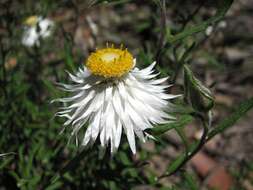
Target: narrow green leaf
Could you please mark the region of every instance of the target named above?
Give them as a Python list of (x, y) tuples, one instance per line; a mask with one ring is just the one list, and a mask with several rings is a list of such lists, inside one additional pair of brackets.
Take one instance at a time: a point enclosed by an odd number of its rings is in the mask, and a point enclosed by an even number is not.
[(188, 173), (184, 172), (183, 175), (183, 177), (186, 183), (187, 187), (187, 189), (192, 190), (198, 190), (199, 189), (197, 185), (196, 181), (193, 177), (193, 176)]
[(126, 3), (130, 2), (131, 1), (133, 0), (94, 0), (91, 4), (90, 6), (95, 6), (101, 4), (108, 4), (109, 3), (115, 5)]
[(193, 152), (196, 148), (198, 144), (198, 142), (194, 142), (189, 146), (188, 147), (188, 152), (183, 152), (179, 155), (177, 157), (174, 161), (171, 162), (173, 163), (170, 163), (166, 171), (166, 174), (164, 175), (170, 175), (174, 173), (174, 172), (178, 170), (179, 167), (185, 160), (186, 159), (188, 158), (190, 152)]
[(171, 186), (173, 187), (161, 187), (160, 190), (180, 190), (176, 188), (177, 187)]
[(57, 190), (58, 189), (63, 185), (62, 182), (58, 182), (60, 181), (56, 182), (53, 184), (52, 184), (45, 189), (47, 190)]
[(73, 71), (75, 70), (74, 61), (72, 55), (72, 51), (70, 42), (66, 41), (65, 40), (64, 49), (65, 53), (64, 54), (65, 58), (65, 62), (68, 70)]
[(185, 134), (184, 128), (175, 128), (175, 129), (177, 133), (181, 139), (185, 147), (185, 152), (188, 153), (189, 143), (187, 138)]
[(175, 122), (163, 125), (160, 125), (151, 129), (150, 129), (146, 131), (152, 135), (160, 135), (168, 131), (169, 130), (176, 128), (184, 127), (186, 125), (193, 121), (193, 117), (190, 115), (185, 115), (181, 116), (179, 120)]
[(194, 41), (186, 50), (183, 54), (179, 61), (179, 62), (182, 66), (185, 62), (185, 61), (193, 50), (195, 48), (196, 44)]
[(53, 184), (57, 182), (63, 175), (69, 171), (71, 171), (76, 168), (81, 161), (82, 159), (83, 161), (83, 159), (87, 153), (87, 151), (90, 149), (83, 149), (82, 151), (66, 164), (66, 166), (65, 166), (57, 172), (55, 174), (51, 180), (51, 184)]
[(58, 92), (56, 87), (54, 86), (56, 85), (53, 85), (52, 81), (51, 81), (47, 79), (43, 79), (42, 81), (45, 87), (52, 97), (59, 97), (59, 92)]
[(0, 166), (0, 170), (1, 170), (6, 167), (10, 164), (11, 164), (12, 160), (13, 162), (13, 157), (7, 156), (7, 157), (3, 159), (2, 157), (1, 159)]
[(208, 140), (209, 140), (215, 136), (216, 135), (223, 132), (225, 130), (230, 127), (231, 127), (243, 116), (252, 108), (253, 108), (253, 97), (249, 99), (244, 101), (237, 107), (236, 111), (226, 118), (225, 120), (221, 121), (221, 123), (211, 131), (210, 132), (208, 135), (207, 141)]
[(4, 153), (0, 154), (0, 157), (2, 157), (10, 155), (15, 155), (17, 153), (13, 152), (7, 152), (9, 153)]
[(196, 33), (198, 33), (202, 31), (206, 30), (207, 27), (214, 24), (219, 21), (224, 17), (226, 13), (229, 9), (233, 2), (233, 0), (226, 0), (224, 1), (223, 1), (221, 6), (218, 9), (216, 15), (208, 19), (207, 21), (203, 22), (200, 24), (199, 25), (188, 28), (187, 28), (182, 32), (172, 37), (168, 37), (168, 41), (166, 44), (166, 46), (168, 46), (173, 43), (175, 43), (175, 42), (183, 39)]
[(119, 154), (119, 158), (124, 165), (129, 166), (131, 165), (131, 163), (128, 157), (127, 158), (127, 154), (124, 152), (119, 152), (118, 156)]
[(117, 186), (115, 182), (116, 181), (110, 181), (112, 180), (108, 181), (110, 190), (117, 190)]
[(167, 167), (166, 176), (168, 173), (168, 175), (172, 173), (177, 170), (177, 169), (181, 164), (184, 160), (185, 158), (185, 154), (180, 154), (171, 164), (170, 162), (168, 169)]

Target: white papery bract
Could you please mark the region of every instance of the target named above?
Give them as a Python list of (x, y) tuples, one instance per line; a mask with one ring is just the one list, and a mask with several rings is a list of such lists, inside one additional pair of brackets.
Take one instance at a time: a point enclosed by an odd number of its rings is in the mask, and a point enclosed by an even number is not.
[(118, 149), (120, 143), (122, 131), (126, 134), (132, 152), (136, 154), (135, 135), (144, 142), (148, 134), (143, 130), (151, 128), (157, 124), (161, 124), (170, 122), (176, 118), (167, 113), (169, 104), (168, 100), (175, 98), (177, 95), (166, 94), (166, 89), (170, 86), (165, 84), (168, 78), (155, 79), (158, 74), (154, 73), (155, 62), (146, 68), (141, 70), (134, 68), (124, 75), (118, 78), (111, 78), (107, 79), (102, 77), (91, 74), (87, 67), (80, 68), (78, 72), (74, 75), (69, 73), (70, 78), (74, 84), (60, 84), (63, 90), (71, 92), (72, 96), (65, 98), (56, 99), (66, 105), (55, 115), (67, 118), (63, 126), (72, 126), (73, 132), (71, 134), (77, 136), (80, 129), (86, 124), (88, 126), (82, 141), (82, 145), (93, 144), (99, 135), (102, 148), (110, 144), (112, 154)]
[(22, 44), (29, 47), (34, 46), (35, 44), (39, 46), (40, 44), (40, 38), (44, 39), (45, 38), (49, 37), (51, 35), (53, 26), (54, 26), (54, 22), (52, 20), (45, 18), (43, 19), (42, 17), (32, 16), (33, 21), (32, 25), (31, 23), (25, 25), (27, 26), (24, 27), (24, 31), (22, 39)]

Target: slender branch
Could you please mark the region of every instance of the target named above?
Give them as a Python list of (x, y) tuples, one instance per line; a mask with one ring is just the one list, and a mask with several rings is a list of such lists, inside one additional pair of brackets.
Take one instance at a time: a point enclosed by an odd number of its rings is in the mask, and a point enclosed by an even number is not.
[(192, 13), (188, 15), (186, 19), (183, 21), (183, 25), (181, 31), (183, 31), (187, 25), (195, 16), (200, 10), (203, 6), (205, 3), (206, 2), (202, 0), (199, 5)]
[(183, 160), (178, 166), (175, 170), (170, 173), (159, 176), (158, 179), (159, 180), (165, 177), (168, 177), (174, 174), (182, 168), (197, 152), (199, 152), (200, 149), (204, 146), (207, 141), (206, 142), (207, 138), (207, 137), (209, 130), (208, 131), (208, 126), (202, 117), (201, 118), (203, 128), (203, 132), (200, 140), (197, 145), (191, 152), (187, 152), (187, 156), (185, 156)]
[(162, 2), (160, 2), (161, 14), (161, 31), (158, 43), (158, 49), (156, 55), (156, 60), (158, 64), (160, 62), (160, 58), (161, 56), (162, 50), (164, 47), (164, 41), (166, 34), (166, 24), (167, 26), (166, 21), (167, 21), (166, 10), (166, 0), (162, 0)]
[[(203, 6), (205, 2), (205, 1), (202, 0), (198, 6), (192, 13), (188, 15), (186, 19), (184, 20), (183, 21), (182, 27), (180, 31), (182, 32), (190, 21), (191, 21), (200, 10)], [(171, 82), (174, 84), (175, 83), (180, 72), (183, 64), (182, 63), (181, 61), (179, 62), (178, 63), (176, 59), (176, 66), (174, 74), (172, 77)], [(176, 50), (180, 47), (179, 45), (174, 48), (174, 52), (176, 52)]]

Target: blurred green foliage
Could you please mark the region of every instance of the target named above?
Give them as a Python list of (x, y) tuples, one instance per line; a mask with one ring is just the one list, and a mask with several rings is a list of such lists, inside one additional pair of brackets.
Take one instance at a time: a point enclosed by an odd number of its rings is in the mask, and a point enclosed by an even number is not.
[[(158, 141), (154, 152), (147, 151), (139, 148), (138, 159), (132, 155), (124, 137), (119, 150), (113, 157), (107, 152), (103, 153), (97, 145), (84, 149), (75, 146), (74, 142), (68, 143), (69, 131), (59, 134), (62, 128), (62, 120), (52, 117), (56, 111), (56, 106), (49, 103), (52, 99), (65, 95), (55, 88), (55, 82), (67, 80), (65, 70), (72, 72), (78, 69), (78, 64), (83, 58), (83, 54), (73, 51), (73, 36), (67, 32), (58, 23), (55, 28), (55, 34), (61, 34), (62, 38), (60, 42), (54, 36), (48, 39), (42, 40), (40, 46), (35, 46), (31, 48), (24, 47), (21, 43), (23, 29), (22, 24), (26, 17), (34, 14), (46, 16), (54, 11), (63, 7), (69, 7), (75, 10), (78, 4), (74, 1), (26, 1), (22, 3), (11, 1), (1, 1), (1, 11), (0, 26), (5, 30), (1, 34), (0, 59), (1, 69), (0, 78), (1, 82), (0, 101), (1, 108), (0, 117), (0, 154), (11, 152), (16, 154), (1, 156), (0, 161), (0, 188), (11, 189), (44, 189), (48, 190), (59, 189), (130, 189), (140, 185), (147, 185), (162, 189), (187, 189), (194, 190), (199, 188), (194, 176), (186, 172), (179, 173), (183, 183), (176, 184), (172, 187), (165, 187), (159, 180), (158, 176), (150, 169), (147, 161), (161, 150), (165, 148), (168, 143), (163, 141), (160, 136), (166, 132), (175, 129), (185, 144), (185, 151), (173, 162), (167, 168), (167, 172), (163, 178), (179, 170), (179, 167), (199, 150), (206, 140), (188, 145), (184, 133), (184, 127), (195, 119), (199, 119), (198, 113), (192, 107), (182, 100), (178, 102), (178, 121), (175, 123), (159, 126), (149, 131)], [(195, 40), (192, 35), (203, 31), (210, 25), (223, 18), (233, 1), (227, 0), (220, 5), (216, 15), (212, 18), (193, 27), (173, 28), (167, 27), (153, 27), (153, 21), (159, 22), (159, 15), (154, 15), (152, 19), (135, 28), (138, 35), (150, 29), (153, 34), (165, 29), (164, 37), (165, 41), (156, 53), (152, 45), (156, 43), (156, 39), (145, 44), (143, 48), (139, 49), (138, 59), (142, 61), (144, 65), (148, 65), (158, 55), (162, 56), (157, 67), (163, 76), (172, 75), (172, 82), (176, 82), (179, 73), (182, 69), (183, 65), (190, 62), (190, 55), (195, 47)], [(215, 129), (206, 134), (208, 139), (230, 127), (252, 107), (252, 99), (241, 104), (233, 115)], [(85, 2), (88, 6), (102, 5), (106, 2), (121, 5), (131, 1), (104, 1), (98, 0)], [(50, 53), (54, 53), (55, 59), (47, 61), (44, 60)], [(171, 55), (174, 55), (175, 64), (166, 64)], [(14, 61), (15, 65), (5, 66), (10, 64), (10, 60)], [(185, 38), (190, 38), (193, 43), (189, 43)], [(160, 4), (155, 1), (157, 10)]]

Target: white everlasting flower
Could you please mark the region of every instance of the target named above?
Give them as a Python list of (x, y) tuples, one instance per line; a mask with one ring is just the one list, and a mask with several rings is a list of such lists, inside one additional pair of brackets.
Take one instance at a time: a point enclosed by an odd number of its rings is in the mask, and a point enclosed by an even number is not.
[(27, 18), (24, 23), (25, 24), (24, 33), (22, 39), (22, 44), (29, 47), (36, 45), (40, 45), (40, 38), (45, 38), (50, 36), (52, 32), (52, 30), (54, 23), (52, 20), (45, 18), (44, 20), (42, 17), (32, 16), (28, 18)]
[(208, 37), (209, 36), (212, 34), (214, 28), (212, 27), (214, 26), (208, 26), (205, 31), (205, 33)]
[(135, 65), (135, 60), (127, 50), (113, 48), (113, 47), (98, 50), (90, 55), (86, 63), (76, 74), (68, 74), (73, 84), (59, 84), (63, 90), (73, 93), (70, 97), (53, 100), (63, 102), (64, 105), (56, 115), (67, 119), (63, 126), (72, 126), (72, 135), (77, 136), (80, 129), (85, 125), (87, 128), (84, 136), (82, 140), (82, 145), (93, 144), (99, 135), (102, 148), (110, 145), (112, 154), (118, 149), (120, 143), (122, 131), (126, 134), (132, 152), (136, 154), (135, 135), (144, 142), (149, 135), (144, 130), (152, 127), (157, 124), (161, 124), (170, 122), (176, 118), (168, 114), (169, 104), (168, 100), (173, 99), (179, 95), (166, 94), (166, 88), (170, 86), (165, 84), (167, 78), (156, 79), (157, 74), (154, 70), (155, 62), (144, 69), (138, 69)]

